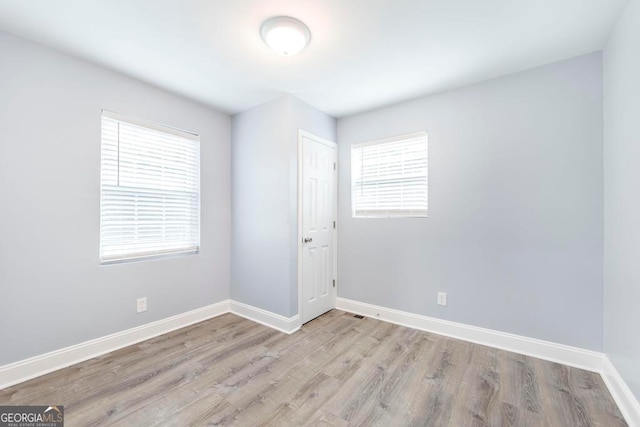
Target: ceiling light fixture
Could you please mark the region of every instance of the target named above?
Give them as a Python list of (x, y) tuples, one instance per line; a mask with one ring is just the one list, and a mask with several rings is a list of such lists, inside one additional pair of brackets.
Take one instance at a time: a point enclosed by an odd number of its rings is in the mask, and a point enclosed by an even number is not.
[(286, 56), (291, 56), (298, 53), (307, 46), (311, 38), (311, 34), (308, 27), (302, 22), (294, 18), (285, 16), (278, 16), (264, 21), (261, 27), (261, 36), (265, 43), (275, 51), (280, 54)]

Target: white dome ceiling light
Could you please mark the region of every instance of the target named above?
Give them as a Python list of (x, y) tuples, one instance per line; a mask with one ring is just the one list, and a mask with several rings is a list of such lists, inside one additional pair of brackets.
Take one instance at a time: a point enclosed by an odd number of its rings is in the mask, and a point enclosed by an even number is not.
[(261, 36), (265, 43), (275, 51), (280, 54), (286, 56), (291, 56), (298, 53), (307, 46), (311, 38), (311, 34), (308, 27), (302, 22), (294, 18), (285, 16), (277, 16), (264, 21), (261, 27)]

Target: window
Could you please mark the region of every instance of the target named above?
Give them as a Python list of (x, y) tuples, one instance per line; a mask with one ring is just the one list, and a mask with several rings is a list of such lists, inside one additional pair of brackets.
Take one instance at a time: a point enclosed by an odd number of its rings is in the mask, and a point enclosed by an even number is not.
[(200, 237), (200, 143), (198, 135), (137, 120), (133, 120), (103, 109), (102, 116), (101, 158), (100, 261), (104, 263), (132, 260), (175, 254), (192, 254), (198, 252)]
[(427, 136), (426, 132), (418, 132), (371, 142), (354, 144), (351, 151), (352, 167), (352, 208), (354, 217), (426, 217), (428, 204), (428, 165)]

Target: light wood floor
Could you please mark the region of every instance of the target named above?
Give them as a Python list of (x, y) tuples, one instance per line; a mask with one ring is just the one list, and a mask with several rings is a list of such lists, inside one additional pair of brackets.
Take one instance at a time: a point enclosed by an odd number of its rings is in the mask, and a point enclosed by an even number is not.
[(287, 335), (230, 314), (209, 320), (0, 391), (0, 405), (37, 404), (64, 404), (67, 426), (121, 425), (130, 426), (165, 425), (263, 425), (286, 426), (316, 425), (437, 426), (626, 426), (600, 375), (541, 360), (369, 319), (358, 319), (347, 313), (334, 310), (307, 324), (298, 333)]

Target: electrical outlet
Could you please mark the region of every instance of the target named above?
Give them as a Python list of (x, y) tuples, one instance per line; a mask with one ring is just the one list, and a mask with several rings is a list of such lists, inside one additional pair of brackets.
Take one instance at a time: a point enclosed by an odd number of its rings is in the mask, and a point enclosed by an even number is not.
[(146, 311), (147, 309), (147, 298), (145, 297), (141, 298), (138, 298), (137, 301), (137, 313), (141, 313)]
[(437, 295), (437, 304), (442, 306), (446, 306), (447, 304), (447, 294), (444, 292), (438, 292)]

